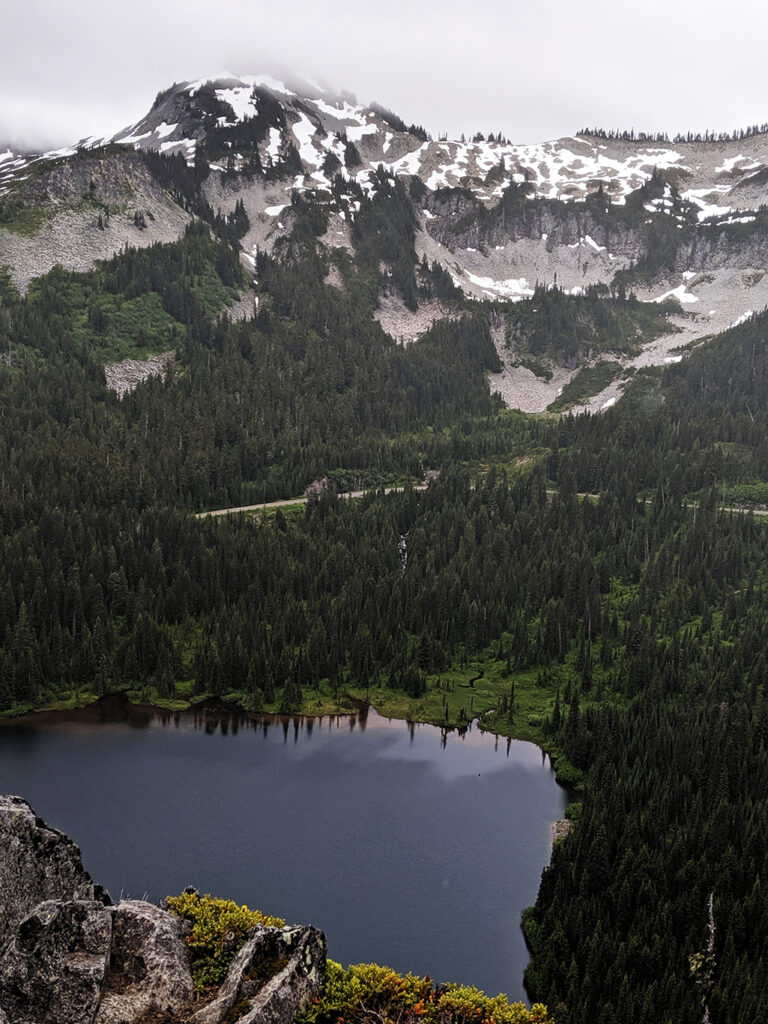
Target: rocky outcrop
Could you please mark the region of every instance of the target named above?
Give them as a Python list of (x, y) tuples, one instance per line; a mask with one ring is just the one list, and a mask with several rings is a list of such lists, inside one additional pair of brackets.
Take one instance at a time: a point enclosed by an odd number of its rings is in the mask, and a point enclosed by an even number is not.
[(16, 183), (11, 194), (18, 217), (0, 225), (0, 263), (7, 265), (13, 282), (23, 293), (35, 277), (47, 273), (57, 264), (74, 271), (92, 270), (97, 261), (110, 258), (127, 247), (142, 248), (158, 242), (173, 242), (181, 237), (192, 218), (164, 189), (145, 164), (140, 154), (129, 152), (116, 152), (106, 155), (82, 153), (50, 165), (38, 164), (36, 173)]
[(164, 353), (150, 355), (147, 360), (140, 361), (127, 358), (118, 363), (109, 364), (104, 367), (105, 378), (107, 387), (116, 392), (121, 398), (130, 392), (141, 382), (153, 376), (160, 376), (165, 372), (174, 354), (172, 350)]
[(313, 927), (255, 928), (235, 959), (217, 995), (201, 1009), (194, 1002), (189, 948), (185, 940), (191, 924), (146, 901), (124, 901), (114, 906), (83, 868), (79, 849), (68, 837), (49, 827), (19, 797), (0, 797), (0, 908), (3, 928), (0, 938), (0, 1024), (142, 1024), (161, 1020), (166, 1024), (218, 1024), (235, 1019), (245, 1024), (288, 1024), (318, 991), (325, 972), (326, 950), (324, 934)]
[(183, 939), (185, 922), (144, 901), (123, 901), (112, 909), (112, 937), (108, 967), (94, 1024), (129, 1024), (149, 1012), (179, 1013), (192, 997), (192, 982), (189, 960), (189, 950)]
[(45, 901), (22, 921), (0, 955), (0, 1012), (4, 1012), (9, 1024), (133, 1024), (151, 1013), (183, 1014), (193, 994), (188, 948), (182, 937), (185, 923), (155, 906), (141, 901), (127, 901), (110, 908), (95, 900)]
[(112, 930), (112, 918), (108, 908), (96, 901), (80, 900), (62, 901), (50, 900), (42, 903), (22, 921), (0, 956), (0, 1002), (10, 1024), (91, 1024), (98, 1006), (109, 958)]
[(49, 900), (98, 900), (109, 903), (109, 898), (84, 869), (79, 848), (72, 840), (37, 817), (27, 802), (17, 796), (0, 796), (0, 913), (0, 947), (23, 920), (39, 904)]
[(192, 1016), (189, 1024), (219, 1024), (236, 1005), (240, 1008), (239, 1024), (282, 1024), (292, 1021), (298, 1010), (305, 1006), (318, 991), (325, 972), (326, 946), (324, 934), (313, 927), (282, 928), (257, 927), (235, 959), (216, 999)]

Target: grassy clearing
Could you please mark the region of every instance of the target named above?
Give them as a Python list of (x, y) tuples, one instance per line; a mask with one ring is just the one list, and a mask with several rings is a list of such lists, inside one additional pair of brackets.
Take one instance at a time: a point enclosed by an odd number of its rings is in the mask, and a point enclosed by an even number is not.
[(723, 485), (719, 490), (722, 503), (726, 505), (749, 507), (763, 507), (768, 505), (768, 482), (762, 481), (755, 481), (748, 483)]
[(16, 202), (0, 204), (0, 230), (6, 230), (12, 233), (26, 237), (32, 237), (37, 234), (44, 225), (53, 219), (53, 212), (39, 204), (31, 206)]

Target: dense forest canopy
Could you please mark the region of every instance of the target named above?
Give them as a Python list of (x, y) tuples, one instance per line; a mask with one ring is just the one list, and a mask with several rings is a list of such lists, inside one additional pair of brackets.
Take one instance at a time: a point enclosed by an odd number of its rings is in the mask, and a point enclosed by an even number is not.
[[(532, 952), (528, 989), (563, 1024), (651, 1020), (745, 1024), (768, 1015), (768, 890), (761, 876), (768, 851), (767, 522), (741, 507), (768, 500), (768, 315), (756, 316), (671, 367), (637, 371), (619, 405), (602, 416), (527, 417), (506, 411), (488, 391), (486, 373), (499, 367), (490, 329), (504, 310), (460, 298), (440, 268), (415, 259), (413, 198), (403, 183), (381, 176), (374, 196), (361, 198), (353, 234), (356, 256), (330, 255), (316, 242), (326, 223), (322, 207), (296, 199), (284, 252), (255, 257), (258, 308), (254, 319), (233, 320), (228, 307), (251, 286), (237, 254), (246, 211), (224, 219), (200, 203), (194, 173), (171, 161), (164, 165), (167, 182), (198, 217), (180, 242), (124, 252), (85, 275), (53, 269), (20, 297), (5, 275), (0, 286), (0, 712), (11, 713), (127, 689), (138, 699), (168, 702), (224, 695), (252, 711), (344, 708), (352, 695), (453, 727), (480, 713), (484, 728), (534, 739), (553, 752), (562, 779), (577, 787), (569, 835), (557, 843), (537, 901), (523, 922)], [(631, 295), (591, 290), (583, 298), (538, 291), (539, 321), (524, 304), (506, 316), (506, 333), (525, 337), (532, 353), (625, 345), (646, 312)], [(410, 309), (437, 292), (453, 313), (408, 347), (397, 346), (371, 315), (386, 291), (398, 293)], [(122, 400), (105, 388), (104, 363), (168, 349), (175, 353), (166, 377), (147, 380)], [(198, 519), (192, 512), (298, 496), (321, 479), (308, 503), (273, 512)], [(370, 489), (359, 502), (338, 496), (356, 486)], [(344, 286), (328, 284), (332, 258)]]

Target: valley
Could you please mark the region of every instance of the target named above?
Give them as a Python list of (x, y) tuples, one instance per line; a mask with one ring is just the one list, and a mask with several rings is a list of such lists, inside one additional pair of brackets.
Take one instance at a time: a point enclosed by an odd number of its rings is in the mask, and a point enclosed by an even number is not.
[[(763, 125), (723, 137), (649, 138), (597, 130), (530, 147), (495, 137), (437, 141), (391, 111), (294, 83), (225, 74), (165, 88), (144, 118), (110, 138), (90, 139), (57, 154), (0, 156), (0, 712), (9, 722), (36, 713), (98, 714), (107, 702), (159, 707), (174, 727), (156, 730), (161, 753), (216, 702), (241, 708), (248, 724), (265, 715), (326, 717), (371, 706), (370, 715), (432, 724), (456, 747), (523, 739), (539, 746), (574, 796), (532, 903), (506, 925), (530, 951), (524, 990), (560, 1024), (662, 1019), (682, 1024), (751, 1024), (766, 1016), (768, 776), (766, 509), (768, 502), (767, 134)], [(470, 820), (470, 806), (423, 820), (444, 838)], [(449, 1019), (421, 998), (398, 1011), (405, 1022)], [(329, 980), (311, 1024), (340, 1024)], [(501, 867), (483, 872), (484, 898), (509, 881)], [(467, 829), (474, 836), (498, 828), (498, 808)], [(492, 1024), (493, 1010), (478, 994), (475, 1024)], [(412, 850), (393, 858), (404, 891)], [(377, 809), (369, 793), (348, 798), (360, 813)], [(380, 1020), (353, 1002), (350, 1024)], [(212, 774), (231, 779), (234, 769), (223, 752)], [(168, 842), (167, 857), (180, 861), (183, 846)], [(300, 805), (299, 786), (282, 803)]]

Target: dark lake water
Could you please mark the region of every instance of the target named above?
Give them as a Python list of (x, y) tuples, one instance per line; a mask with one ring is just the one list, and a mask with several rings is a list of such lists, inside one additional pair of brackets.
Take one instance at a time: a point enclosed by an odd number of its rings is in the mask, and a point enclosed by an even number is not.
[(113, 894), (158, 901), (190, 884), (298, 923), (312, 923), (326, 931), (330, 956), (344, 963), (370, 961), (523, 999), (522, 974), (528, 958), (519, 924), (521, 910), (534, 901), (551, 846), (551, 822), (561, 816), (567, 799), (542, 752), (533, 744), (497, 739), (474, 728), (462, 735), (386, 719), (373, 712), (348, 718), (253, 721), (220, 708), (169, 714), (112, 702), (84, 712), (41, 716), (0, 725), (0, 792), (22, 795), (46, 821), (70, 834), (81, 847), (86, 869)]

